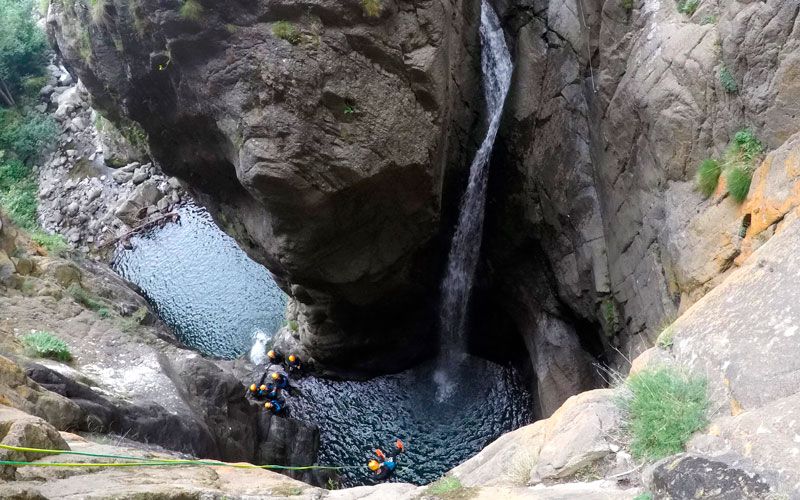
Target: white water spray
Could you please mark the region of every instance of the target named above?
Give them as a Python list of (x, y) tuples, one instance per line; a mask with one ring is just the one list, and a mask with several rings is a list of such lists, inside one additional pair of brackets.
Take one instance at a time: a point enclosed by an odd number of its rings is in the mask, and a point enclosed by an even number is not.
[(257, 366), (259, 365), (266, 364), (267, 358), (266, 354), (267, 343), (269, 339), (267, 333), (260, 329), (253, 332), (253, 344), (250, 351), (249, 358), (252, 363)]

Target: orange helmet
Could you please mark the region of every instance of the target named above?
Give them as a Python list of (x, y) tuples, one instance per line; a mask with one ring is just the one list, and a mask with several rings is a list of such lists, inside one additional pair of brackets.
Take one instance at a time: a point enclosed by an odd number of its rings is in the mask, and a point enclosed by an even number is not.
[(293, 363), (297, 360), (297, 358), (294, 354), (290, 354), (292, 355), (289, 355), (288, 360)]
[(269, 350), (271, 351), (268, 351), (267, 355), (270, 359), (274, 359), (276, 356), (276, 354), (274, 350)]
[(262, 391), (263, 391), (267, 390), (267, 386), (262, 384), (259, 389)]
[(253, 392), (255, 392), (257, 388), (255, 384), (252, 384), (250, 387), (250, 391)]
[(372, 471), (376, 471), (378, 470), (380, 466), (379, 462), (373, 459), (371, 460), (370, 460), (368, 464), (368, 468)]
[(264, 404), (265, 409), (271, 409), (273, 406), (273, 404), (269, 401)]
[(280, 377), (280, 376), (277, 372), (273, 372), (271, 376), (272, 379), (277, 381)]
[(375, 455), (384, 460), (385, 456), (381, 449), (375, 449)]

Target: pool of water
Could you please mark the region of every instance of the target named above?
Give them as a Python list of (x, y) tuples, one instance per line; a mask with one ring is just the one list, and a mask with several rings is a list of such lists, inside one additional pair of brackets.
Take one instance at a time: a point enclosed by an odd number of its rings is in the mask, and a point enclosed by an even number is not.
[[(457, 367), (448, 369), (445, 377), (430, 363), (398, 374), (374, 378), (368, 381), (337, 381), (308, 377), (292, 381), (303, 393), (287, 397), (290, 416), (318, 424), (321, 434), (320, 463), (352, 466), (343, 471), (342, 484), (348, 486), (370, 483), (366, 464), (374, 447), (389, 448), (397, 437), (406, 443), (408, 452), (399, 459), (399, 468), (393, 480), (422, 484), (436, 479), (454, 466), (469, 458), (498, 436), (529, 422), (530, 396), (516, 380), (512, 370), (477, 358), (467, 358)], [(190, 204), (179, 209), (181, 220), (132, 238), (132, 250), (118, 249), (113, 264), (114, 269), (124, 277), (139, 286), (159, 315), (184, 343), (207, 355), (232, 358), (246, 353), (256, 341), (261, 347), (283, 321), (286, 298), (263, 267), (250, 260), (231, 238), (220, 231), (204, 209)], [(449, 380), (447, 398), (441, 398), (441, 380)]]
[(233, 359), (246, 352), (252, 344), (254, 331), (262, 330), (271, 336), (283, 323), (287, 298), (264, 267), (251, 260), (238, 246), (235, 241), (217, 227), (205, 209), (191, 203), (179, 207), (180, 221), (132, 237), (132, 250), (118, 249), (112, 262), (113, 269), (123, 277), (137, 285), (162, 319), (183, 343), (207, 355)]
[(321, 429), (320, 463), (354, 465), (359, 467), (343, 471), (342, 481), (344, 485), (370, 484), (369, 473), (366, 465), (375, 447), (391, 451), (396, 438), (402, 439), (407, 450), (398, 461), (399, 466), (393, 480), (421, 484), (436, 480), (453, 467), (465, 461), (502, 434), (529, 423), (530, 397), (517, 381), (512, 370), (477, 358), (470, 358), (458, 370), (458, 382), (449, 398), (440, 402), (436, 396), (437, 385), (434, 381), (435, 366), (428, 364), (394, 375), (378, 377), (367, 381), (333, 381), (308, 377), (292, 382), (302, 390), (302, 397), (287, 397), (291, 415), (300, 419), (317, 422)]

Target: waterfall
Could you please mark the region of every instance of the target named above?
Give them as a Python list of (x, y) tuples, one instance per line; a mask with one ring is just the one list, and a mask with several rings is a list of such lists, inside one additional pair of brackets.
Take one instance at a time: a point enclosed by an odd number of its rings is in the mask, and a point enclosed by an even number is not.
[(446, 273), (442, 286), (440, 319), (441, 335), (441, 365), (445, 370), (440, 370), (436, 377), (444, 398), (448, 392), (446, 371), (459, 364), (466, 352), (466, 340), (465, 335), (468, 306), (481, 244), (488, 173), (488, 163), (499, 126), (503, 107), (511, 81), (512, 63), (499, 19), (487, 0), (482, 0), (480, 33), (482, 78), (489, 121), (487, 133), (470, 167), (468, 187), (461, 200), (458, 224), (449, 253)]

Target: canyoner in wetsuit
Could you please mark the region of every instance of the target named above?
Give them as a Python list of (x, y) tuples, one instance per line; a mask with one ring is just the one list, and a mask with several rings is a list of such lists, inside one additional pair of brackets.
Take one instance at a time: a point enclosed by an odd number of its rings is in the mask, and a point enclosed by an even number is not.
[(403, 442), (399, 439), (395, 443), (396, 450), (394, 455), (388, 456), (380, 449), (375, 449), (375, 455), (377, 459), (374, 458), (369, 461), (368, 468), (375, 473), (371, 477), (377, 481), (384, 481), (390, 478), (397, 468), (397, 457), (405, 451)]
[(273, 372), (270, 376), (276, 389), (281, 390), (285, 390), (291, 395), (297, 395), (302, 393), (299, 390), (299, 389), (289, 384), (289, 377), (285, 374), (278, 372)]
[(296, 376), (300, 374), (302, 370), (302, 364), (299, 358), (296, 354), (290, 354), (286, 360), (286, 369), (289, 374)]
[(277, 349), (272, 349), (267, 352), (268, 363), (267, 368), (268, 368), (272, 365), (282, 366), (285, 360), (283, 353)]
[(277, 416), (286, 410), (286, 401), (282, 398), (275, 398), (277, 399), (270, 400), (264, 403), (264, 408), (272, 414)]
[(268, 373), (269, 372), (265, 372), (257, 384), (252, 384), (249, 388), (249, 393), (252, 398), (258, 401), (269, 400), (280, 398), (280, 389), (275, 386), (272, 382), (265, 383)]

